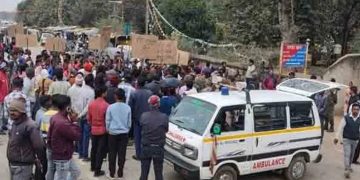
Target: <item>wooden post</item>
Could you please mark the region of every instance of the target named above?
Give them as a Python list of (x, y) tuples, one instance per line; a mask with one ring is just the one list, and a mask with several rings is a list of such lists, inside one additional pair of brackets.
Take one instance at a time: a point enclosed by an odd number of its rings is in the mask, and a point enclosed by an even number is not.
[(149, 34), (149, 28), (148, 30), (149, 24), (149, 7), (150, 9), (149, 4), (149, 0), (146, 0), (146, 7), (145, 22), (145, 27), (146, 25), (145, 30), (145, 34)]
[(29, 39), (28, 38), (29, 32), (27, 28), (26, 39), (27, 49), (29, 49), (28, 43)]
[(281, 46), (280, 54), (279, 63), (279, 73), (281, 77), (282, 74), (282, 64), (283, 52), (283, 48), (284, 44), (282, 41)]
[(305, 62), (304, 71), (304, 75), (307, 75), (307, 70), (308, 62), (307, 64), (308, 58), (309, 44), (311, 44), (307, 42), (306, 45), (306, 49), (307, 47), (306, 51)]

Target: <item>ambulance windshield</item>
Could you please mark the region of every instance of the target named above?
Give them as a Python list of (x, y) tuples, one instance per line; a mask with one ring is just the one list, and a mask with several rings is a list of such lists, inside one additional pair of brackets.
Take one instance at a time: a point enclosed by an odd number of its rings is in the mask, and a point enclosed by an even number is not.
[(216, 108), (216, 106), (210, 103), (197, 99), (190, 97), (185, 97), (175, 109), (170, 117), (170, 122), (171, 122), (176, 125), (181, 129), (185, 129), (194, 133), (201, 135), (203, 134), (209, 122), (213, 116), (215, 112)]

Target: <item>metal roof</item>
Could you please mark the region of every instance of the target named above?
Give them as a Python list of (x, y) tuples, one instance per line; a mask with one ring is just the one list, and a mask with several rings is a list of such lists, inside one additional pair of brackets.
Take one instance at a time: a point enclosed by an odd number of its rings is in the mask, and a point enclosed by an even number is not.
[[(312, 101), (311, 99), (304, 96), (273, 90), (252, 90), (251, 92), (250, 90), (250, 95), (251, 103), (254, 104), (262, 103), (285, 102), (308, 101)], [(211, 103), (220, 107), (227, 106), (232, 106), (237, 105), (246, 104), (246, 99), (245, 92), (241, 91), (230, 91), (229, 95), (221, 95), (221, 92), (211, 92), (201, 93), (189, 95), (191, 97), (197, 98), (204, 101)]]

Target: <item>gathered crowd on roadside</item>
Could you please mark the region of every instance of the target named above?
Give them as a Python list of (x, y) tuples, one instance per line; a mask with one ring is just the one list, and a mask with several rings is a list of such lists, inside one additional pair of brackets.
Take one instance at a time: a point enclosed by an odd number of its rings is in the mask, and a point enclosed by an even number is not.
[[(74, 180), (79, 178), (81, 171), (73, 158), (78, 158), (91, 164), (89, 171), (93, 171), (95, 177), (106, 175), (110, 178), (122, 178), (126, 172), (123, 171), (126, 159), (127, 146), (135, 145), (136, 154), (132, 158), (141, 161), (141, 180), (148, 179), (149, 169), (152, 161), (157, 180), (163, 180), (164, 147), (169, 118), (173, 110), (183, 97), (195, 93), (218, 91), (224, 85), (236, 90), (245, 88), (254, 89), (275, 90), (278, 83), (290, 78), (295, 78), (295, 73), (291, 72), (283, 79), (274, 73), (271, 65), (266, 66), (262, 63), (257, 67), (255, 60), (249, 60), (249, 66), (242, 70), (236, 70), (228, 67), (225, 62), (220, 65), (191, 61), (188, 66), (166, 65), (156, 65), (146, 60), (124, 58), (124, 54), (120, 52), (112, 59), (100, 60), (94, 53), (73, 56), (65, 53), (50, 53), (44, 50), (32, 60), (30, 51), (14, 47), (5, 58), (4, 48), (0, 48), (0, 96), (2, 121), (1, 134), (10, 136), (7, 151), (11, 179), (16, 180), (34, 179), (59, 180), (69, 179)], [(346, 96), (344, 111), (345, 116), (337, 132), (341, 132), (333, 142), (340, 140), (344, 143), (345, 171), (347, 176), (352, 170), (351, 163), (360, 164), (357, 160), (359, 156), (359, 107), (357, 103), (360, 99), (356, 87), (351, 84)], [(314, 100), (319, 110), (319, 114), (323, 122), (323, 130), (334, 132), (335, 105), (337, 104), (337, 90), (316, 94)], [(108, 158), (109, 167), (108, 174), (102, 169), (103, 160)], [(311, 77), (316, 80), (316, 75)], [(335, 83), (335, 78), (330, 80)]]

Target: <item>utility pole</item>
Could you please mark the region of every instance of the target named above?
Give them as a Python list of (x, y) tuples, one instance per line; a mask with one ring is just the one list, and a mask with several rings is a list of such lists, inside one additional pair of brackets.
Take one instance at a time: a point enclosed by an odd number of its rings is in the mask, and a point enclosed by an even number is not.
[[(124, 9), (124, 5), (122, 0), (118, 1), (110, 1), (108, 2), (113, 4), (113, 11), (111, 17), (116, 18), (124, 18), (124, 11), (123, 13)], [(119, 7), (121, 4), (122, 13), (122, 17), (119, 16)]]
[(64, 1), (66, 0), (59, 0), (58, 5), (58, 21), (60, 25), (64, 25), (63, 19), (63, 15)]
[(121, 15), (123, 25), (125, 23), (124, 14), (124, 4), (122, 1), (121, 6), (121, 12), (122, 14)]
[(149, 0), (146, 0), (146, 7), (145, 22), (145, 34), (149, 34)]
[(294, 0), (291, 0), (291, 18), (292, 22), (291, 20), (292, 24), (295, 24), (295, 20), (294, 7)]

